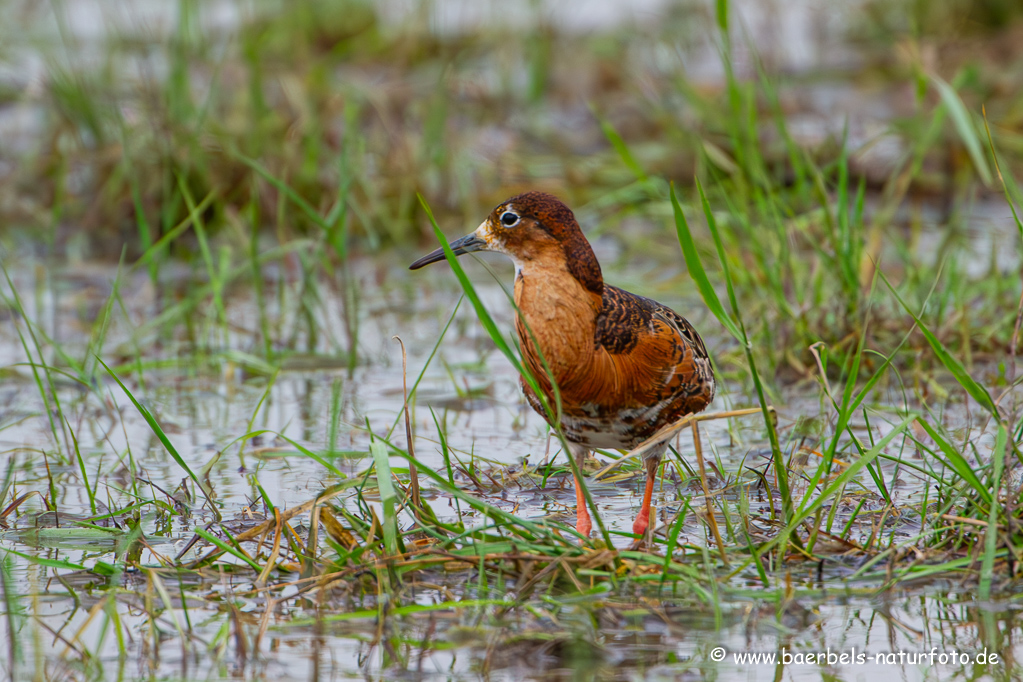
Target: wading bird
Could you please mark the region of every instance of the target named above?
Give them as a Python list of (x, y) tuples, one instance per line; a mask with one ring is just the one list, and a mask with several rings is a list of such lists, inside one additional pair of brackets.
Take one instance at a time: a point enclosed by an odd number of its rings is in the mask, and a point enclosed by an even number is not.
[[(709, 357), (700, 336), (688, 321), (664, 305), (604, 283), (600, 266), (572, 211), (554, 196), (539, 192), (527, 192), (502, 202), (474, 232), (449, 244), (455, 256), (477, 251), (500, 252), (512, 258), (515, 268), (514, 300), (519, 312), (515, 326), (526, 364), (550, 406), (556, 405), (551, 378), (560, 393), (560, 417), (549, 414), (534, 390), (524, 379), (520, 381), (528, 403), (553, 426), (562, 428), (570, 454), (580, 463), (593, 448), (632, 449), (667, 425), (704, 408), (714, 399), (715, 382)], [(650, 506), (657, 466), (667, 447), (667, 441), (645, 453), (646, 483), (642, 506), (632, 530), (643, 538), (649, 524)], [(576, 529), (588, 537), (592, 524), (579, 483), (576, 479)], [(412, 263), (411, 270), (446, 259), (441, 248)]]

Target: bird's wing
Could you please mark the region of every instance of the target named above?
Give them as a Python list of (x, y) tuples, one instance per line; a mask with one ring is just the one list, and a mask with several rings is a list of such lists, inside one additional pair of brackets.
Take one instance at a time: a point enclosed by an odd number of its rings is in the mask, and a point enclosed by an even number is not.
[(582, 379), (575, 402), (579, 404), (596, 403), (628, 413), (632, 411), (663, 424), (704, 409), (714, 396), (714, 377), (706, 347), (697, 332), (687, 320), (669, 308), (650, 300), (613, 287), (607, 287), (605, 313), (598, 322), (596, 342), (599, 346), (594, 365)]

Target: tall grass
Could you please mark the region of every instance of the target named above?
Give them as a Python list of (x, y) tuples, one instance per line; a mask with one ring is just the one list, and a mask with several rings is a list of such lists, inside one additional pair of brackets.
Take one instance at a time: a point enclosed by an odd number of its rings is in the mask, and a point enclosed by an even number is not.
[[(997, 272), (966, 278), (962, 251), (926, 264), (915, 255), (913, 223), (899, 216), (947, 147), (961, 151), (943, 189), (959, 203), (997, 180), (1016, 217), (1018, 142), (999, 120), (987, 133), (990, 160), (984, 154), (972, 73), (932, 74), (920, 62), (896, 77), (917, 91), (916, 112), (891, 126), (907, 149), (879, 190), (861, 169), (847, 131), (813, 150), (797, 144), (784, 103), (792, 85), (753, 56), (749, 74), (733, 58), (738, 33), (728, 1), (716, 0), (713, 13), (726, 79), (720, 92), (698, 87), (680, 71), (644, 81), (622, 55), (650, 37), (626, 37), (602, 68), (687, 109), (651, 103), (626, 120), (614, 105), (623, 89), (613, 85), (591, 92), (592, 130), (604, 136), (607, 148), (577, 162), (541, 130), (529, 130), (543, 149), (517, 144), (482, 163), (479, 138), (459, 133), (468, 113), (505, 134), (507, 111), (542, 117), (559, 87), (557, 65), (591, 43), (546, 29), (532, 36), (525, 56), (499, 32), (462, 40), (390, 35), (354, 4), (336, 23), (307, 8), (253, 20), (234, 47), (216, 50), (198, 22), (199, 2), (182, 0), (162, 79), (142, 82), (130, 103), (107, 77), (64, 65), (45, 86), (56, 108), (45, 142), (55, 158), (16, 164), (20, 199), (46, 206), (27, 227), (43, 228), (47, 257), (60, 253), (62, 225), (77, 224), (99, 243), (114, 233), (121, 264), (81, 343), (63, 341), (41, 318), (55, 279), (41, 276), (34, 307), (10, 274), (21, 265), (4, 253), (3, 311), (41, 406), (35, 414), (47, 443), (11, 455), (0, 491), (0, 524), (24, 531), (37, 495), (69, 525), (45, 530), (55, 545), (47, 554), (9, 549), (29, 535), (4, 535), (0, 571), (9, 666), (26, 666), (27, 621), (49, 622), (28, 595), (62, 589), (74, 603), (84, 583), (103, 594), (63, 633), (70, 657), (92, 676), (110, 632), (125, 659), (130, 619), (141, 604), (150, 656), (170, 634), (195, 655), (235, 653), (244, 662), (284, 603), (298, 616), (273, 626), (289, 630), (345, 621), (395, 668), (413, 669), (413, 650), (456, 646), (432, 640), (438, 622), (481, 623), (498, 630), (517, 617), (563, 636), (578, 617), (597, 624), (609, 613), (668, 616), (663, 604), (688, 603), (723, 627), (729, 599), (762, 600), (778, 607), (818, 594), (788, 579), (804, 566), (856, 558), (849, 581), (868, 581), (870, 592), (953, 574), (986, 601), (1002, 597), (1021, 547), (1019, 512), (1010, 482), (1020, 461), (1015, 369), (989, 380), (991, 362), (1015, 363), (1020, 323), (1020, 281)], [(698, 473), (681, 466), (676, 515), (643, 549), (614, 550), (616, 534), (574, 460), (517, 471), (544, 496), (561, 475), (579, 478), (601, 538), (583, 543), (568, 523), (511, 508), (486, 482), (506, 472), (486, 468), (496, 453), (474, 451), (464, 458), (447, 412), (415, 422), (416, 392), (467, 298), (492, 343), (533, 386), (518, 350), (450, 251), (446, 253), (462, 292), (406, 394), (411, 423), (433, 425), (441, 464), (430, 466), (393, 438), (403, 411), (358, 428), (356, 447), (370, 451), (364, 469), (337, 463), (345, 394), (368, 359), (362, 335), (378, 281), (395, 276), (386, 251), (376, 281), (357, 275), (356, 260), (429, 234), (446, 244), (437, 222), (475, 216), (511, 178), (557, 182), (608, 239), (626, 216), (676, 228), (659, 231), (644, 255), (685, 270), (725, 335), (704, 324), (725, 394), (757, 396), (764, 436), (731, 430), (741, 466), (729, 469), (724, 443), (708, 443), (708, 463), (722, 481), (705, 512), (723, 520), (718, 554), (687, 531), (700, 520), (686, 486)], [(216, 370), (243, 364), (261, 395), (244, 433), (228, 435), (202, 469), (194, 466), (149, 401), (170, 370)], [(257, 415), (271, 403), (293, 355), (340, 357), (347, 375), (333, 378), (323, 447), (256, 427)], [(157, 481), (139, 481), (145, 448), (121, 422), (122, 394), (211, 512), (202, 522)], [(287, 506), (255, 460), (253, 438), (278, 436), (323, 483), (304, 502)], [(476, 98), (460, 78), (492, 48), (529, 67), (528, 83)], [(336, 74), (392, 62), (431, 72), (428, 97), (406, 97)], [(216, 472), (236, 453), (254, 497), (241, 521), (219, 493)], [(821, 414), (794, 414), (780, 400), (792, 376), (821, 391)], [(122, 299), (129, 277), (142, 269), (157, 292), (141, 324)], [(118, 549), (67, 556), (70, 531), (115, 535)], [(453, 501), (454, 521), (414, 498), (413, 470), (428, 494)], [(89, 428), (102, 419), (123, 430), (126, 449), (118, 452)], [(35, 590), (13, 568), (21, 560), (57, 581)], [(177, 557), (155, 549), (154, 537), (187, 529)], [(948, 406), (968, 405), (972, 438), (955, 429)], [(421, 592), (436, 581), (455, 591), (427, 605)], [(924, 495), (908, 502), (897, 479), (911, 475)], [(341, 341), (331, 338), (328, 305), (340, 305)], [(761, 470), (751, 449), (766, 440), (771, 467)], [(887, 525), (895, 516), (920, 526), (908, 534)], [(238, 609), (266, 605), (256, 627)], [(196, 613), (194, 595), (225, 608)], [(201, 630), (211, 623), (218, 628), (205, 653)], [(64, 509), (74, 490), (82, 490), (82, 509)], [(821, 423), (816, 431), (792, 427), (803, 416)], [(178, 263), (192, 267), (183, 285), (174, 283)], [(660, 246), (675, 238), (683, 251), (680, 259)], [(97, 647), (82, 642), (93, 627), (102, 629)], [(251, 320), (234, 306), (252, 299)], [(985, 604), (983, 627), (997, 633)], [(622, 238), (627, 259), (639, 249)], [(108, 519), (129, 529), (99, 528)]]
[(687, 221), (672, 188), (671, 197), (678, 237), (689, 272), (696, 282), (704, 301), (710, 310), (732, 336), (742, 344), (750, 372), (762, 410), (775, 465), (775, 469), (782, 501), (785, 521), (791, 521), (793, 511), (791, 495), (788, 482), (787, 465), (783, 456), (760, 376), (757, 370), (753, 353), (753, 347), (743, 322), (715, 219), (701, 187), (697, 181), (697, 185), (709, 228), (714, 240), (722, 268), (734, 319), (727, 314), (703, 268)]
[[(141, 81), (130, 97), (115, 73), (93, 73), (66, 58), (52, 81), (61, 125), (46, 130), (55, 148), (69, 144), (75, 161), (94, 168), (89, 194), (104, 198), (87, 212), (80, 195), (54, 190), (53, 212), (104, 242), (110, 228), (132, 215), (129, 260), (139, 255), (162, 299), (172, 295), (159, 275), (169, 255), (198, 262), (209, 284), (187, 295), (188, 305), (169, 303), (179, 314), (194, 312), (196, 303), (213, 300), (212, 332), (225, 328), (223, 298), (241, 261), (247, 261), (259, 304), (260, 354), (267, 361), (297, 345), (322, 353), (320, 313), (327, 299), (317, 280), (325, 273), (340, 293), (349, 374), (358, 363), (361, 284), (347, 265), (349, 256), (420, 236), (421, 208), (414, 198), (419, 191), (444, 216), (467, 217), (489, 202), (500, 180), (491, 173), (515, 161), (511, 157), (480, 165), (471, 138), (459, 135), (451, 122), (475, 113), (487, 120), (512, 105), (532, 115), (558, 114), (548, 96), (557, 63), (577, 54), (608, 49), (604, 43), (554, 33), (544, 23), (521, 47), (510, 46), (486, 30), (474, 38), (449, 37), (418, 53), (417, 27), (385, 28), (369, 6), (347, 1), (286, 11), (263, 5), (238, 27), (238, 41), (223, 45), (200, 24), (201, 7), (191, 0), (180, 0), (173, 33), (158, 53), (169, 68)], [(749, 66), (735, 64), (736, 45), (743, 38), (728, 1), (715, 1), (711, 21), (725, 77), (721, 92), (697, 87), (681, 68), (650, 74), (627, 51), (671, 47), (674, 34), (655, 34), (644, 49), (634, 32), (622, 31), (615, 60), (602, 61), (618, 84), (587, 93), (596, 116), (589, 124), (609, 140), (607, 152), (559, 160), (563, 173), (550, 178), (551, 154), (528, 154), (523, 167), (538, 169), (540, 183), (556, 180), (599, 212), (603, 229), (634, 212), (653, 217), (672, 209), (663, 177), (678, 177), (676, 158), (691, 158), (719, 218), (729, 223), (720, 235), (732, 266), (734, 292), (751, 324), (746, 335), (763, 350), (761, 375), (813, 363), (805, 348), (823, 340), (841, 368), (855, 351), (851, 342), (882, 238), (901, 249), (911, 246), (891, 227), (899, 206), (949, 144), (963, 147), (971, 171), (951, 178), (955, 197), (967, 197), (973, 172), (987, 186), (994, 182), (972, 106), (978, 87), (965, 69), (947, 78), (914, 61), (903, 76), (916, 89), (919, 105), (910, 120), (893, 122), (890, 131), (910, 147), (892, 173), (871, 225), (865, 219), (865, 177), (856, 177), (845, 135), (812, 149), (798, 145), (781, 102), (799, 84), (774, 74), (751, 50)], [(391, 90), (362, 89), (337, 73), (392, 59), (409, 71), (450, 64), (410, 103)], [(302, 277), (298, 295), (303, 325), (286, 334), (270, 329), (262, 263), (291, 271), (296, 257)], [(495, 92), (463, 101), (446, 95), (466, 78), (463, 65), (481, 54), (480, 45), (498, 45), (498, 71), (528, 63), (529, 85), (520, 91), (510, 75)], [(979, 315), (985, 334), (936, 330), (953, 352), (990, 352), (1007, 334), (994, 320), (1015, 294), (1013, 286), (991, 279)], [(634, 133), (624, 137), (609, 114), (624, 83), (650, 82), (650, 97), (624, 123)], [(61, 188), (66, 171), (42, 175), (32, 163), (18, 163), (24, 187)], [(934, 282), (935, 268), (910, 262), (914, 282)], [(73, 56), (82, 45), (65, 30), (63, 53)], [(890, 345), (889, 324), (871, 327), (883, 347)], [(296, 256), (269, 255), (264, 248), (269, 240)], [(126, 56), (134, 56), (132, 40), (112, 38)], [(683, 101), (694, 120), (681, 120), (676, 102)], [(380, 113), (402, 111), (397, 122)], [(557, 149), (557, 140), (543, 137), (545, 146)], [(207, 74), (209, 83), (196, 82), (197, 72)], [(621, 165), (633, 182), (619, 180)], [(959, 295), (963, 312), (970, 290)]]

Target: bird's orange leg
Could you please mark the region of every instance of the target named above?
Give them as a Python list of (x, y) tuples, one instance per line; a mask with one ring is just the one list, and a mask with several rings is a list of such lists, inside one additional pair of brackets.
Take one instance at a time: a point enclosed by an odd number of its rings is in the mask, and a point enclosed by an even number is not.
[(647, 475), (643, 501), (641, 509), (634, 523), (633, 529), (633, 533), (644, 538), (649, 525), (650, 510), (653, 490), (656, 476), (657, 467), (660, 461), (660, 456), (649, 458), (645, 460)]
[(578, 478), (575, 478), (576, 500), (576, 513), (577, 517), (576, 528), (579, 533), (585, 537), (589, 537), (592, 527), (591, 518), (587, 509), (585, 497), (579, 484)]
[[(588, 537), (592, 529), (592, 521), (586, 505), (586, 500), (579, 482), (578, 477), (573, 476), (576, 495), (576, 530), (585, 537)], [(569, 456), (574, 457), (577, 465), (577, 469), (581, 474), (583, 464), (589, 451), (585, 447), (574, 443), (569, 443)]]

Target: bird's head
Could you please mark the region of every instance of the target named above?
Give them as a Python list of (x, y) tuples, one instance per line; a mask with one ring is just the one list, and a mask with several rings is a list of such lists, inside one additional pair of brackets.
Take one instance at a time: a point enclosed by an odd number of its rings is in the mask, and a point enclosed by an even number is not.
[[(449, 244), (455, 256), (477, 251), (491, 251), (507, 254), (515, 263), (516, 269), (521, 272), (536, 264), (564, 265), (573, 276), (588, 289), (598, 294), (602, 292), (603, 282), (599, 265), (571, 210), (553, 195), (540, 192), (528, 192), (511, 198), (499, 204), (473, 232)], [(445, 259), (444, 250), (440, 248), (415, 261), (409, 268), (413, 270)]]

